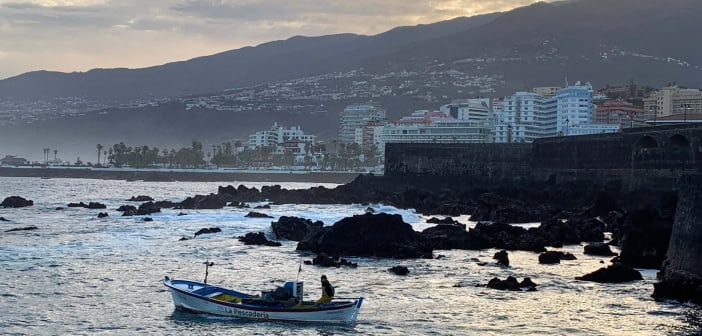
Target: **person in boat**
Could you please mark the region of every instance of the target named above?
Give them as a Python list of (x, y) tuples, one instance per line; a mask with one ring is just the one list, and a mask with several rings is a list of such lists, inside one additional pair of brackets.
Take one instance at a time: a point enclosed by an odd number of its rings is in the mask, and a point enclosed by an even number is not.
[(322, 290), (322, 294), (321, 298), (316, 301), (316, 304), (320, 304), (327, 303), (331, 302), (334, 296), (334, 289), (332, 285), (331, 285), (326, 276), (327, 275), (322, 275), (321, 278)]

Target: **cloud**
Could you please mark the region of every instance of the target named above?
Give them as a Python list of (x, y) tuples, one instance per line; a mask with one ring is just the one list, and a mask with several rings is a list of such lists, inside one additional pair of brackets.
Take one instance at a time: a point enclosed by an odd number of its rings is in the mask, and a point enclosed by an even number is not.
[(15, 0), (0, 0), (0, 52), (3, 56), (0, 66), (0, 78), (32, 70), (86, 71), (93, 67), (141, 67), (200, 56), (297, 35), (313, 36), (336, 33), (376, 34), (400, 25), (411, 25), (434, 22), (459, 16), (466, 16), (504, 10), (535, 2), (535, 0), (245, 0)]

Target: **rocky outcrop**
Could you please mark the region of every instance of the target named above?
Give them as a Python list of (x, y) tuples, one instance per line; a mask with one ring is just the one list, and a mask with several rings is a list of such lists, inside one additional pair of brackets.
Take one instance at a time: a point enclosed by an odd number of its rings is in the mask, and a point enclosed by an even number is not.
[(537, 285), (529, 278), (524, 278), (521, 283), (514, 277), (510, 276), (504, 280), (502, 280), (496, 277), (490, 280), (486, 286), (488, 288), (496, 289), (500, 290), (517, 291), (527, 290), (528, 291), (535, 291)]
[(567, 252), (557, 251), (547, 251), (540, 254), (538, 258), (540, 264), (559, 264), (561, 260), (576, 260), (577, 258), (572, 254)]
[(139, 202), (145, 202), (154, 201), (154, 199), (152, 197), (143, 195), (138, 195), (140, 196), (133, 196), (129, 199), (126, 201)]
[(252, 211), (245, 215), (245, 217), (252, 218), (274, 218), (271, 216), (263, 213), (257, 212)]
[(409, 274), (410, 272), (408, 268), (406, 266), (398, 265), (399, 266), (394, 266), (388, 269), (389, 272), (397, 275), (404, 276)]
[(463, 225), (465, 229), (465, 225), (462, 224), (457, 221), (456, 221), (451, 217), (446, 217), (442, 219), (436, 217), (432, 217), (425, 222), (435, 224), (455, 225)]
[(669, 246), (673, 223), (673, 220), (670, 215), (661, 215), (661, 209), (649, 208), (629, 212), (623, 219), (623, 226), (618, 235), (618, 242), (621, 249), (621, 253), (620, 258), (621, 262), (633, 267), (646, 268), (660, 268), (665, 258)]
[(71, 203), (67, 204), (67, 207), (79, 207), (91, 209), (105, 209), (106, 205), (96, 202), (90, 202), (86, 205), (83, 201), (78, 203)]
[(254, 209), (271, 209), (271, 206), (269, 204), (265, 204), (263, 205), (259, 205), (254, 207)]
[(432, 245), (422, 236), (413, 230), (411, 226), (403, 221), (401, 215), (379, 214), (365, 214), (344, 218), (331, 226), (323, 228), (309, 235), (298, 243), (297, 250), (308, 250), (317, 253), (326, 253), (332, 255), (369, 256), (397, 258), (416, 258), (421, 257), (432, 258)]
[(475, 245), (469, 232), (465, 230), (465, 227), (454, 225), (441, 224), (436, 226), (428, 228), (422, 231), (421, 235), (426, 238), (431, 245), (433, 249), (445, 250), (454, 249), (471, 249), (471, 247)]
[(144, 217), (143, 220), (143, 222), (153, 222), (153, 218), (148, 217)]
[(584, 247), (584, 254), (590, 255), (601, 256), (615, 256), (618, 254), (616, 253), (615, 253), (611, 250), (609, 245), (605, 243), (592, 243), (585, 246)]
[(272, 230), (276, 238), (294, 241), (300, 241), (312, 232), (320, 229), (323, 227), (324, 223), (320, 221), (313, 222), (309, 219), (301, 218), (297, 217), (281, 216), (278, 220), (271, 223)]
[(256, 245), (271, 246), (275, 247), (283, 245), (281, 243), (268, 240), (263, 232), (247, 233), (243, 236), (238, 237), (238, 240), (242, 242), (246, 245)]
[(212, 227), (210, 228), (203, 228), (194, 233), (194, 237), (196, 237), (203, 234), (209, 234), (218, 233), (222, 231), (220, 228), (216, 227)]
[(601, 268), (591, 273), (575, 278), (577, 280), (605, 283), (619, 283), (639, 280), (643, 280), (642, 275), (634, 269), (621, 263), (615, 263), (605, 268)]
[(486, 193), (479, 196), (477, 200), (477, 206), (471, 216), (471, 221), (489, 221), (511, 223), (522, 223), (537, 222), (549, 218), (553, 215), (550, 210), (543, 206), (537, 207), (530, 206), (521, 201), (508, 198), (495, 193)]
[(6, 222), (9, 221), (9, 220), (3, 217), (0, 217), (0, 221)]
[(102, 213), (98, 213), (97, 218), (104, 218), (109, 217), (109, 214), (108, 213), (100, 212)]
[(18, 196), (12, 196), (5, 198), (1, 204), (0, 202), (0, 206), (4, 208), (19, 208), (31, 206), (35, 203), (31, 200), (28, 200), (22, 197)]
[(313, 265), (321, 267), (334, 267), (338, 268), (343, 266), (344, 267), (357, 268), (359, 264), (351, 262), (346, 259), (339, 256), (330, 256), (324, 253), (321, 253), (314, 257), (311, 262), (305, 262), (306, 264)]
[(221, 196), (217, 194), (212, 194), (208, 195), (197, 195), (193, 197), (189, 197), (180, 203), (179, 206), (182, 209), (222, 209), (227, 205), (227, 201)]
[(154, 202), (154, 205), (160, 208), (175, 208), (179, 207), (180, 203), (173, 202), (164, 200), (162, 201), (160, 201)]
[(510, 263), (509, 260), (508, 256), (508, 252), (504, 250), (495, 253), (493, 257), (499, 265), (500, 265), (508, 267)]

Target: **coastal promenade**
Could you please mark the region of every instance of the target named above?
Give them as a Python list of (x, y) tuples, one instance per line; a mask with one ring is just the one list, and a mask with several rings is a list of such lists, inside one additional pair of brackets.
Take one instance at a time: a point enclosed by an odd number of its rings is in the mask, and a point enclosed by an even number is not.
[(135, 181), (139, 180), (165, 182), (183, 181), (202, 182), (299, 182), (335, 183), (343, 184), (351, 181), (364, 172), (309, 171), (283, 170), (247, 170), (225, 169), (151, 169), (117, 168), (69, 167), (16, 167), (0, 166), (0, 176), (7, 177), (71, 178), (79, 178)]

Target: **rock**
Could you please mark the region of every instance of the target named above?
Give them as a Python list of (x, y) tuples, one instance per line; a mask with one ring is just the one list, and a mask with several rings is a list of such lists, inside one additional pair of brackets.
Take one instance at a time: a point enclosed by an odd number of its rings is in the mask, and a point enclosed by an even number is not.
[(104, 204), (96, 202), (90, 202), (86, 207), (86, 208), (91, 209), (104, 209), (108, 208)]
[(276, 246), (281, 246), (282, 244), (278, 242), (269, 241), (265, 236), (264, 232), (251, 232), (247, 233), (243, 236), (238, 237), (238, 240), (242, 242), (246, 245), (255, 245)]
[(180, 238), (179, 241), (186, 241), (190, 239), (191, 238), (184, 237), (184, 236)]
[(609, 245), (605, 243), (591, 243), (593, 244), (589, 244), (584, 247), (584, 253), (589, 255), (602, 256), (616, 256), (617, 254), (612, 251), (611, 250)]
[(18, 208), (31, 206), (33, 205), (33, 201), (32, 200), (28, 200), (19, 196), (11, 196), (6, 198), (5, 198), (2, 203), (0, 203), (1, 206), (5, 208)]
[(178, 216), (185, 216), (188, 214), (186, 213), (181, 212), (176, 215)]
[(137, 208), (135, 206), (129, 205), (123, 205), (116, 209), (117, 211), (124, 212), (132, 210), (136, 213)]
[(506, 279), (502, 280), (496, 277), (490, 280), (486, 286), (489, 288), (501, 290), (520, 291), (520, 285), (517, 279), (511, 276)]
[(538, 258), (540, 264), (558, 264), (562, 260), (576, 260), (577, 258), (572, 254), (567, 252), (555, 251), (546, 251), (548, 252), (541, 253)]
[(529, 206), (522, 201), (502, 196), (496, 193), (486, 193), (479, 196), (477, 200), (477, 206), (471, 216), (471, 221), (487, 221), (513, 223), (526, 223), (540, 221), (550, 216), (550, 212), (542, 207), (537, 207)]
[(62, 207), (57, 207), (53, 210), (60, 211), (65, 209)]
[(313, 222), (309, 219), (295, 217), (281, 216), (278, 220), (271, 223), (272, 230), (277, 240), (278, 239), (282, 239), (294, 241), (299, 241), (305, 238), (310, 233), (320, 229), (323, 227), (324, 223), (320, 221)]
[(128, 209), (123, 212), (122, 216), (134, 216), (138, 215), (137, 210), (136, 208), (132, 209)]
[(254, 218), (273, 218), (273, 217), (263, 213), (255, 212), (251, 211), (253, 212), (249, 212), (245, 217)]
[(154, 199), (152, 197), (143, 195), (138, 195), (140, 196), (134, 196), (127, 200), (127, 201), (138, 202), (145, 202), (154, 201)]
[(401, 258), (416, 258), (421, 257), (432, 258), (432, 245), (421, 235), (413, 230), (412, 226), (404, 222), (401, 215), (379, 214), (365, 214), (344, 218), (331, 226), (323, 228), (309, 235), (298, 243), (297, 250), (307, 250), (317, 253), (324, 253), (336, 255), (367, 256)]
[(497, 263), (504, 266), (509, 266), (509, 260), (507, 251), (503, 250), (500, 251), (495, 253), (493, 257), (493, 259), (497, 260)]
[(202, 195), (197, 195), (193, 197), (189, 197), (185, 200), (180, 203), (179, 207), (182, 209), (222, 209), (226, 206), (227, 202), (223, 197), (217, 194), (212, 194), (204, 196)]
[(0, 217), (0, 221), (4, 221), (5, 222), (9, 221), (9, 220), (3, 217)]
[(254, 209), (269, 209), (272, 207), (268, 204), (264, 204), (264, 205), (255, 206)]
[(642, 268), (651, 268), (660, 269), (668, 250), (673, 223), (672, 215), (661, 216), (662, 209), (641, 209), (625, 215), (623, 226), (619, 233), (619, 244), (621, 248), (621, 262), (633, 267)]
[(369, 208), (368, 206), (365, 210), (365, 213), (374, 213), (376, 212), (374, 208), (373, 210), (373, 208), (369, 206)]
[(209, 234), (218, 233), (222, 231), (220, 228), (216, 227), (213, 227), (209, 228), (203, 228), (197, 231), (194, 235), (194, 237), (196, 237), (203, 234)]
[(471, 236), (468, 231), (466, 231), (464, 226), (443, 224), (439, 224), (439, 225), (425, 229), (421, 233), (422, 236), (428, 240), (434, 249), (448, 250), (449, 249), (471, 249), (473, 241)]
[(521, 283), (519, 285), (520, 288), (534, 288), (538, 285), (532, 281), (529, 277), (525, 277)]
[(108, 213), (100, 212), (102, 213), (98, 213), (97, 218), (104, 218), (109, 217), (109, 214)]
[(87, 204), (83, 203), (84, 202), (81, 202), (77, 203), (71, 203), (67, 204), (67, 207), (74, 208), (78, 207), (87, 208)]
[(26, 231), (38, 230), (36, 229), (39, 229), (35, 226), (29, 226), (27, 227), (23, 227), (10, 229), (5, 231), (6, 232)]
[(459, 224), (460, 226), (460, 223), (456, 221), (451, 217), (445, 217), (444, 219), (440, 219), (436, 217), (432, 217), (425, 222), (435, 224), (441, 224), (452, 225)]
[(153, 219), (149, 217), (146, 217), (142, 219), (144, 220), (142, 221), (147, 222), (153, 222)]
[(251, 207), (247, 204), (243, 202), (232, 202), (227, 206), (232, 207), (244, 209), (245, 208), (249, 208)]
[(389, 267), (388, 271), (397, 275), (404, 276), (410, 273), (409, 269), (405, 266), (394, 266), (390, 268)]
[(601, 268), (593, 272), (580, 277), (576, 277), (575, 280), (589, 281), (603, 283), (619, 283), (639, 280), (643, 280), (642, 275), (634, 269), (621, 263), (615, 263), (605, 268)]
[(148, 202), (141, 204), (137, 209), (137, 215), (141, 216), (146, 215), (152, 214), (153, 213), (157, 213), (161, 212), (161, 208), (154, 203), (152, 202)]
[(325, 253), (320, 253), (312, 260), (311, 264), (316, 266), (325, 267), (337, 267), (345, 266), (353, 268), (356, 268), (358, 265), (338, 256), (330, 256)]

